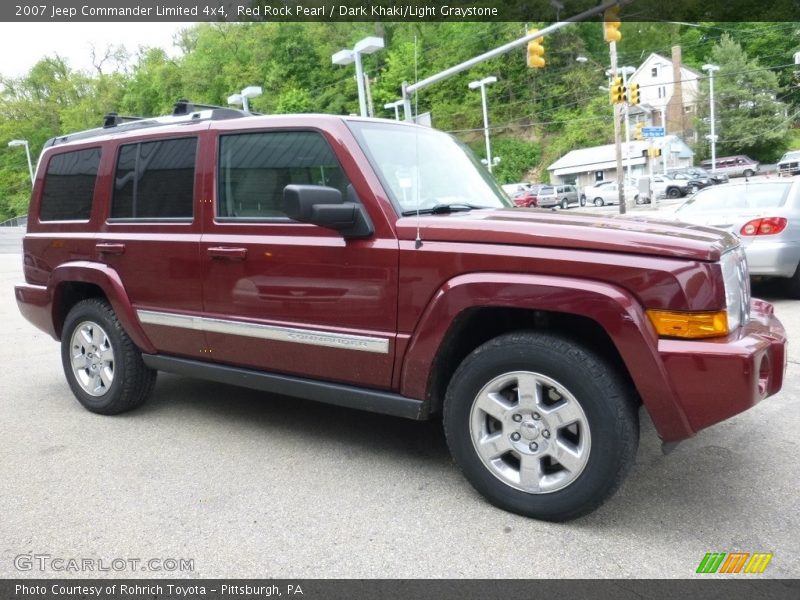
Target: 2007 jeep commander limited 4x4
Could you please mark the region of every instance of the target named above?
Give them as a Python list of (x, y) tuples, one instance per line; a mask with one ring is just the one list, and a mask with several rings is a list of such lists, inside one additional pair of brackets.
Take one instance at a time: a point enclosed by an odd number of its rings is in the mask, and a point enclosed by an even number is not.
[(321, 115), (257, 116), (178, 103), (177, 116), (127, 122), (110, 115), (104, 128), (53, 138), (43, 151), (37, 169), (24, 248), (25, 283), (16, 286), (17, 303), (27, 319), (60, 341), (66, 378), (77, 399), (90, 411), (113, 415), (144, 403), (160, 370), (414, 419), (442, 418), (451, 454), (473, 486), (499, 508), (542, 519), (567, 520), (594, 510), (618, 487), (634, 461), (638, 440), (638, 408), (643, 403), (664, 443), (673, 443), (751, 407), (781, 389), (785, 364), (786, 336), (769, 303), (750, 299), (746, 260), (735, 236), (711, 228), (514, 207), (485, 172), (450, 136), (432, 129), (391, 121)]

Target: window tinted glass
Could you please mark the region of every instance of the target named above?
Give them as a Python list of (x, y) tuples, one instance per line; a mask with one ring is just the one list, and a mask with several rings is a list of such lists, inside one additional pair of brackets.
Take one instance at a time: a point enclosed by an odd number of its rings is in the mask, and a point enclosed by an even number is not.
[(348, 182), (332, 150), (321, 134), (314, 132), (269, 132), (221, 136), (220, 140), (219, 181), (217, 216), (225, 218), (281, 218), (286, 216), (282, 207), (283, 189), (290, 184), (320, 185), (336, 188), (346, 197)]
[(191, 218), (193, 214), (194, 176), (196, 145), (196, 138), (172, 139), (121, 146), (118, 158), (111, 214), (112, 218), (156, 219), (161, 218)]
[(92, 201), (101, 152), (98, 148), (62, 153), (52, 157), (48, 165), (40, 209), (40, 221), (60, 220), (88, 220), (90, 216)]

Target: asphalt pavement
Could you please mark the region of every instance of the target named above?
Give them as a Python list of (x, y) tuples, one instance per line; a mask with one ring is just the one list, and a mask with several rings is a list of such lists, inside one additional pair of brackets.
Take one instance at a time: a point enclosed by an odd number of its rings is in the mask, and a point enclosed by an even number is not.
[[(21, 279), (21, 258), (6, 232), (0, 232), (0, 267), (0, 401), (2, 405), (2, 442), (0, 446), (0, 577), (57, 577), (53, 559), (90, 559), (96, 571), (66, 573), (71, 576), (181, 577), (466, 578), (690, 578), (707, 552), (771, 552), (775, 555), (762, 577), (800, 578), (800, 514), (796, 508), (800, 474), (800, 350), (793, 343), (784, 391), (747, 412), (702, 432), (665, 457), (649, 420), (643, 415), (642, 438), (634, 469), (617, 494), (594, 514), (566, 524), (548, 524), (506, 513), (487, 504), (467, 483), (450, 459), (439, 422), (417, 423), (180, 377), (161, 374), (150, 402), (135, 412), (108, 418), (87, 412), (75, 401), (62, 375), (58, 344), (21, 318), (13, 297), (13, 284)], [(800, 303), (784, 298), (778, 288), (755, 289), (772, 300), (792, 339), (800, 338)], [(177, 571), (151, 570), (171, 559), (192, 561)], [(158, 561), (102, 571), (120, 561)]]

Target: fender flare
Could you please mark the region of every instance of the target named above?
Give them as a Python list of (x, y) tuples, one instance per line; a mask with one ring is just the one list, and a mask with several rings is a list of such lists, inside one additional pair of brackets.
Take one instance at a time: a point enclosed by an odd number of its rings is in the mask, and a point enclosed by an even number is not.
[(60, 265), (53, 270), (48, 286), (51, 291), (54, 327), (56, 335), (60, 338), (63, 324), (56, 321), (56, 312), (60, 299), (60, 289), (62, 284), (74, 282), (92, 284), (100, 288), (110, 303), (120, 323), (136, 346), (144, 353), (155, 353), (155, 348), (142, 328), (119, 275), (114, 269), (103, 263), (87, 261), (72, 261)]
[(421, 317), (403, 358), (399, 391), (406, 396), (428, 400), (438, 353), (458, 316), (466, 310), (477, 308), (519, 308), (576, 315), (593, 320), (606, 332), (619, 353), (661, 437), (665, 439), (678, 439), (691, 436), (694, 432), (674, 392), (667, 372), (658, 351), (658, 339), (639, 303), (628, 291), (609, 284), (590, 280), (544, 275), (526, 275), (490, 272), (461, 275), (448, 281), (436, 291)]

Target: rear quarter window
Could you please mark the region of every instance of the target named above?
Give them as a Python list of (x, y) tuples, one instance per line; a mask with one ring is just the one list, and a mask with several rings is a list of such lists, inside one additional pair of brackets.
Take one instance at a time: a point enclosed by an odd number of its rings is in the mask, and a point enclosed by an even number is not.
[(68, 220), (89, 221), (101, 152), (98, 147), (76, 151), (66, 152), (55, 155), (50, 158), (46, 172), (39, 213), (39, 221), (55, 221)]

